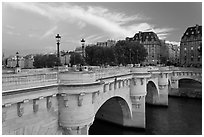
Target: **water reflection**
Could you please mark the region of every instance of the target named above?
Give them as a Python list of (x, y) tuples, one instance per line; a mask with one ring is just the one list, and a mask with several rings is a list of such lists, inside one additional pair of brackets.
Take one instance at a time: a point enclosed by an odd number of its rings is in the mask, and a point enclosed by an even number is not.
[(159, 107), (147, 105), (146, 108), (146, 128), (145, 130), (139, 129), (126, 128), (119, 126), (106, 122), (98, 120), (95, 120), (93, 125), (91, 126), (89, 134), (102, 135), (155, 135), (185, 135), (202, 134), (202, 100), (200, 99), (178, 98), (173, 97), (169, 97), (169, 106), (167, 107)]

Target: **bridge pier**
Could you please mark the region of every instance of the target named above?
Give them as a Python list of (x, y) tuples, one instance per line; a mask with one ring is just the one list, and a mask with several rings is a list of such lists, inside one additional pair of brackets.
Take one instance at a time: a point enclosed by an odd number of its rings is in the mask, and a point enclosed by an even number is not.
[(156, 102), (157, 105), (166, 106), (168, 106), (168, 85), (159, 85), (159, 96), (157, 101)]
[(178, 79), (172, 79), (171, 82), (171, 88), (178, 89), (179, 88), (179, 84)]
[(62, 127), (62, 134), (68, 135), (66, 134), (75, 135), (87, 135), (88, 133), (89, 128), (91, 124), (94, 120), (94, 106), (92, 103), (92, 94), (86, 94), (82, 93), (76, 94), (69, 94), (61, 93), (61, 95), (58, 100), (59, 104), (59, 126)]
[(156, 104), (166, 106), (168, 106), (168, 85), (169, 73), (171, 72), (164, 71), (166, 72), (161, 72), (158, 79), (159, 94), (159, 97)]
[(145, 128), (146, 124), (145, 126), (145, 96), (131, 96), (132, 106), (132, 117), (128, 119), (127, 118), (124, 122), (124, 126), (129, 127), (141, 128)]
[(127, 122), (127, 126), (139, 128), (144, 128), (146, 127), (145, 122), (145, 100), (147, 84), (147, 80), (146, 79), (150, 77), (149, 73), (139, 73), (139, 77), (137, 73), (135, 73), (131, 81), (130, 88), (130, 96), (132, 104), (132, 120)]
[(87, 125), (86, 125), (82, 127), (77, 126), (79, 127), (73, 127), (65, 128), (67, 127), (62, 127), (62, 134), (65, 135), (88, 135), (90, 126), (91, 124)]
[[(103, 92), (103, 85), (104, 84), (99, 81), (95, 81), (94, 76), (94, 74), (82, 73), (81, 74), (77, 73), (73, 73), (71, 78), (69, 73), (64, 73), (60, 75), (60, 85), (58, 89), (59, 95), (58, 99), (59, 109), (59, 126), (62, 127), (62, 134), (67, 135), (88, 135), (89, 128), (93, 122), (95, 117), (94, 106), (95, 100), (96, 102), (96, 96), (101, 93), (98, 92)], [(69, 85), (70, 80), (74, 81), (73, 85)]]

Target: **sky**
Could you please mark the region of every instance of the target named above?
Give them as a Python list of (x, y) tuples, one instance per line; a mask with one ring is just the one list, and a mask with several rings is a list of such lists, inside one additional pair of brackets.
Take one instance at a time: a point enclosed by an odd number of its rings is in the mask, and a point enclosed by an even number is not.
[(2, 2), (2, 51), (5, 56), (15, 55), (17, 51), (22, 55), (41, 53), (50, 53), (56, 51), (56, 44), (55, 35), (59, 33), (62, 37), (61, 39), (60, 50), (73, 50), (81, 45), (80, 39), (84, 38), (87, 44), (94, 44), (97, 42), (107, 41), (108, 39), (115, 40), (122, 40), (128, 37), (133, 37), (136, 32), (143, 31), (152, 31), (156, 33), (160, 39), (166, 40), (168, 42), (176, 43), (178, 44), (184, 32), (189, 26), (202, 25), (202, 2), (196, 2), (140, 2), (23, 2)]

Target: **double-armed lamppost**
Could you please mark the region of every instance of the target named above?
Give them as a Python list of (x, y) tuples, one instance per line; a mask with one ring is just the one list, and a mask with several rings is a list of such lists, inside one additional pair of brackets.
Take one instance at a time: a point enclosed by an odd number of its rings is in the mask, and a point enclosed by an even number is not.
[(18, 54), (20, 53), (16, 52), (17, 62), (16, 67), (19, 67), (19, 62), (18, 58), (19, 58)]
[(57, 46), (57, 56), (58, 60), (57, 64), (59, 67), (60, 63), (60, 53), (59, 48), (61, 37), (58, 33), (55, 37), (56, 38)]

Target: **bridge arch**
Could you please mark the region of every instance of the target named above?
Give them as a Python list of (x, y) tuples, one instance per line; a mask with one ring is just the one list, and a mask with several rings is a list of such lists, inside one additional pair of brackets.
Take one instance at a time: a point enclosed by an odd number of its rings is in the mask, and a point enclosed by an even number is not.
[(178, 87), (181, 88), (192, 88), (201, 87), (202, 89), (202, 82), (196, 79), (190, 78), (182, 78), (178, 80)]
[(171, 90), (172, 84), (170, 79), (168, 79), (168, 91)]
[(152, 81), (148, 81), (147, 86), (146, 102), (146, 103), (151, 104), (155, 104), (159, 96), (159, 92), (158, 88), (154, 82)]
[[(132, 112), (129, 103), (123, 98), (119, 96), (115, 96), (108, 99), (100, 105), (98, 107), (95, 112), (95, 120), (97, 119), (107, 121), (116, 124), (120, 125), (124, 125), (125, 119), (131, 119), (132, 115)], [(90, 128), (88, 132), (92, 134), (93, 127), (97, 126), (97, 124), (96, 126), (94, 121), (92, 125)]]

